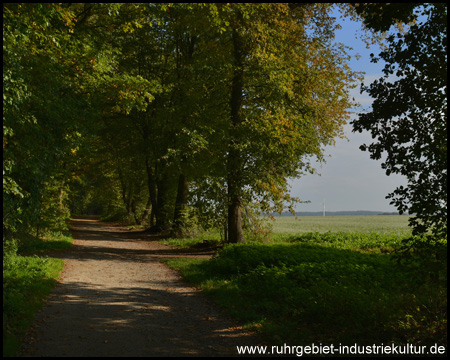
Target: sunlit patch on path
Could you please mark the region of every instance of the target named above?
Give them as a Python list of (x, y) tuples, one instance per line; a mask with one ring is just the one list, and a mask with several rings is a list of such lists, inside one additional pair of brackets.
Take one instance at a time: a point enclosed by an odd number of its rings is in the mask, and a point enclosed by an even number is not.
[(261, 343), (258, 338), (230, 321), (209, 301), (205, 299), (199, 290), (184, 283), (178, 274), (161, 263), (158, 259), (176, 255), (174, 250), (135, 233), (126, 232), (123, 228), (113, 227), (92, 218), (78, 218), (73, 221), (74, 244), (70, 251), (55, 255), (65, 260), (66, 264), (61, 278), (43, 310), (39, 312), (27, 343), (22, 350), (22, 356), (236, 356), (236, 345), (255, 345)]

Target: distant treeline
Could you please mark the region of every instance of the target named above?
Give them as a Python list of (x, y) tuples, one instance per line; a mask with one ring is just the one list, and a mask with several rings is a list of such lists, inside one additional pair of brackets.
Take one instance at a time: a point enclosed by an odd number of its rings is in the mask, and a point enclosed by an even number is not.
[[(374, 215), (399, 215), (399, 213), (397, 212), (390, 212), (368, 211), (363, 211), (360, 210), (356, 211), (340, 211), (332, 212), (326, 211), (325, 214), (327, 216), (353, 216)], [(323, 211), (319, 211), (317, 212), (296, 212), (295, 216), (323, 216)], [(290, 212), (284, 212), (280, 215), (283, 216), (293, 216)], [(278, 214), (274, 213), (273, 216), (281, 216)], [(409, 214), (404, 214), (407, 215)]]

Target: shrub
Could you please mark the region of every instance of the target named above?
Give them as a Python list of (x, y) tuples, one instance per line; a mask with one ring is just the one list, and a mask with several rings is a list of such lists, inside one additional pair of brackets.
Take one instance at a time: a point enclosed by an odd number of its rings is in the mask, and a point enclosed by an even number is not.
[[(435, 283), (430, 283), (426, 273), (419, 273), (416, 268), (392, 261), (392, 256), (381, 253), (351, 250), (358, 244), (364, 249), (364, 234), (350, 235), (346, 245), (345, 234), (317, 234), (312, 233), (289, 239), (289, 243), (259, 244), (230, 244), (221, 249), (215, 258), (189, 265), (186, 261), (181, 268), (183, 272), (196, 275), (190, 280), (197, 283), (233, 314), (249, 324), (258, 324), (257, 328), (272, 336), (272, 341), (309, 343), (313, 342), (353, 344), (357, 340), (361, 345), (394, 341), (407, 344), (408, 339), (437, 340), (444, 338), (446, 317), (440, 309), (445, 308), (446, 298)], [(371, 250), (382, 249), (386, 246), (393, 248), (399, 238), (369, 235)], [(414, 331), (419, 320), (420, 330)], [(436, 297), (436, 290), (442, 296)]]

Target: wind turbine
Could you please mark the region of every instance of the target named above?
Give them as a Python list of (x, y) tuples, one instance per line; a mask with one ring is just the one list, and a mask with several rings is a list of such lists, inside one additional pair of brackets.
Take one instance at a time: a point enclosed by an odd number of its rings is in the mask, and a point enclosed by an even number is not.
[(325, 198), (323, 201), (323, 216), (325, 217), (326, 216), (325, 205)]

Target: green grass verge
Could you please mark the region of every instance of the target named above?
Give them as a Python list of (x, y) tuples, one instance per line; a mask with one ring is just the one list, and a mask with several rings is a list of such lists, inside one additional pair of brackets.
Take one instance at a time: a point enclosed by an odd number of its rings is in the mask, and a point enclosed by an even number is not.
[[(37, 255), (46, 251), (67, 249), (71, 244), (72, 240), (70, 236), (58, 234), (39, 241), (28, 241), (23, 245), (19, 247), (19, 253), (4, 254), (3, 263), (3, 356), (16, 356), (21, 344), (20, 338), (24, 335), (31, 324), (37, 311), (42, 308), (45, 300), (49, 295), (64, 266), (63, 260)], [(22, 252), (28, 255), (24, 256)]]
[(274, 344), (307, 344), (316, 343), (329, 344), (368, 345), (394, 342), (400, 344), (442, 345), (446, 343), (446, 284), (430, 280), (425, 269), (400, 265), (391, 260), (391, 255), (381, 252), (393, 248), (399, 240), (399, 235), (387, 235), (331, 233), (321, 234), (315, 233), (292, 236), (266, 244), (227, 245), (212, 260), (186, 259), (168, 259), (166, 264), (180, 271), (187, 280), (198, 285), (203, 291), (214, 298), (216, 302), (249, 327), (262, 332)]
[(178, 238), (169, 238), (164, 240), (160, 240), (160, 242), (166, 245), (173, 246), (180, 248), (188, 248), (192, 247), (201, 242), (206, 241), (211, 244), (218, 244), (221, 242), (220, 233), (214, 230), (209, 230), (211, 231), (207, 231), (197, 234), (199, 235), (194, 237)]

